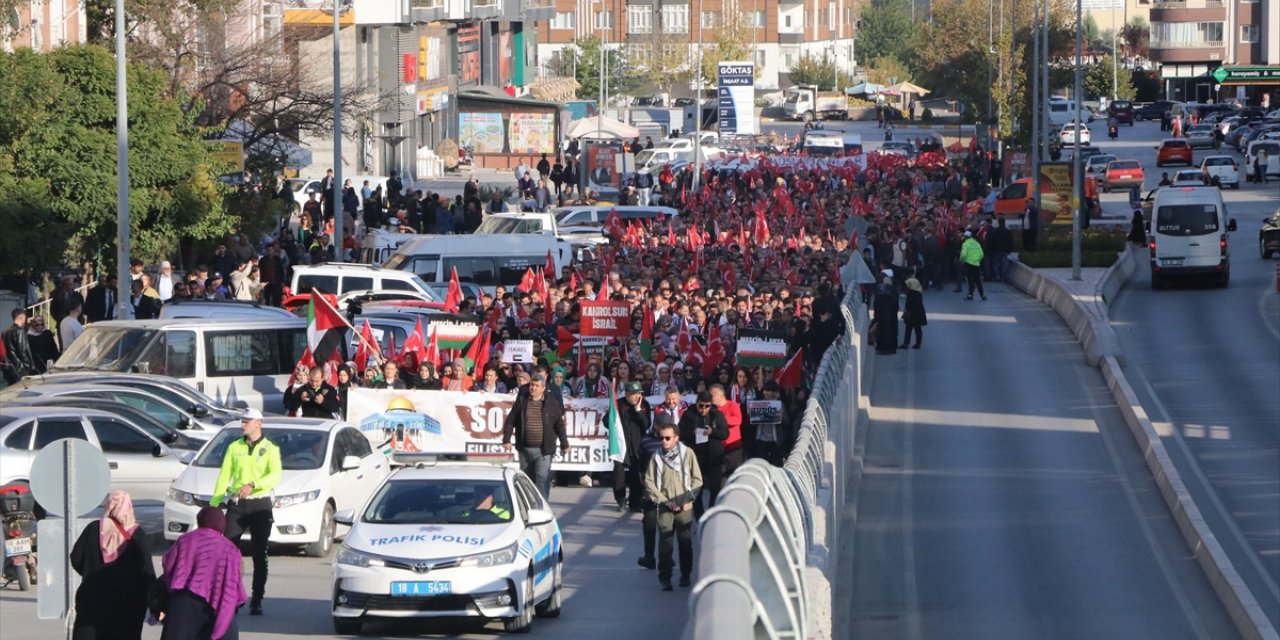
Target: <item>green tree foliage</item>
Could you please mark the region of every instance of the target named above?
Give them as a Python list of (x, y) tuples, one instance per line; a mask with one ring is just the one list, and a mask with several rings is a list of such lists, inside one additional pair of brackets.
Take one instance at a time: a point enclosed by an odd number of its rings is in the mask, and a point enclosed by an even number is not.
[(1137, 56), (1145, 58), (1149, 57), (1150, 26), (1142, 16), (1134, 16), (1129, 23), (1122, 28), (1119, 34), (1123, 42), (1125, 56)]
[[(45, 55), (26, 50), (0, 54), (0, 193), (6, 194), (0, 203), (0, 272), (12, 272), (64, 263), (73, 264), (97, 254), (113, 255), (117, 228), (116, 181), (115, 60), (108, 50), (93, 45), (61, 48)], [(208, 151), (191, 119), (173, 100), (162, 97), (166, 81), (163, 74), (142, 66), (129, 66), (130, 203), (132, 254), (149, 262), (173, 256), (181, 237), (204, 239), (228, 232), (235, 221), (221, 211), (219, 187), (213, 178)]]
[(913, 80), (912, 73), (907, 66), (894, 57), (880, 57), (867, 60), (865, 65), (867, 81), (877, 84), (890, 85), (905, 81), (909, 82)]
[(827, 54), (821, 57), (811, 56), (806, 54), (799, 57), (789, 72), (790, 81), (794, 84), (800, 84), (817, 85), (820, 91), (829, 91), (834, 90), (836, 79), (836, 64)]
[[(551, 57), (550, 66), (555, 74), (565, 77), (574, 77), (580, 85), (576, 95), (579, 99), (590, 100), (599, 98), (601, 74), (600, 64), (602, 41), (593, 35), (578, 40), (570, 47), (563, 49)], [(609, 72), (608, 87), (610, 95), (624, 93), (636, 81), (628, 72), (628, 65), (625, 55), (617, 47), (606, 47), (606, 64)]]
[(1104, 43), (1101, 30), (1094, 16), (1090, 13), (1085, 13), (1083, 21), (1083, 30), (1082, 37), (1086, 50), (1091, 50), (1095, 51), (1104, 48), (1109, 48), (1109, 39)]
[(1111, 97), (1114, 83), (1116, 87), (1116, 98), (1132, 101), (1136, 96), (1136, 90), (1132, 81), (1132, 74), (1126, 69), (1122, 67), (1117, 68), (1113, 77), (1113, 57), (1109, 55), (1103, 57), (1088, 67), (1082, 80), (1087, 95)]
[(860, 60), (869, 60), (880, 58), (893, 58), (905, 62), (910, 60), (912, 55), (912, 40), (916, 25), (912, 20), (908, 0), (877, 0), (862, 6), (857, 43), (857, 54)]
[[(754, 51), (752, 43), (754, 29), (746, 11), (723, 11), (721, 24), (714, 31), (710, 42), (705, 46), (702, 58), (703, 80), (706, 87), (713, 87), (717, 81), (720, 62), (754, 61)], [(758, 65), (755, 76), (758, 78), (762, 70)]]

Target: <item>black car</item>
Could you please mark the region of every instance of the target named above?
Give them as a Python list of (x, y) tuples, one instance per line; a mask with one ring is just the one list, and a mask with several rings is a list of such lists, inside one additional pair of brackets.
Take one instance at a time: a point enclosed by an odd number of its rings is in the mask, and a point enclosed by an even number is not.
[(1158, 120), (1162, 118), (1165, 113), (1170, 111), (1174, 102), (1170, 101), (1156, 101), (1143, 106), (1139, 107), (1134, 110), (1134, 118), (1137, 120)]
[(1132, 102), (1127, 100), (1114, 100), (1108, 106), (1108, 115), (1115, 118), (1118, 124), (1126, 124), (1133, 126), (1135, 119), (1135, 110)]
[(1270, 218), (1264, 221), (1259, 232), (1259, 246), (1260, 254), (1262, 259), (1270, 259), (1273, 254), (1280, 253), (1280, 209), (1279, 208)]

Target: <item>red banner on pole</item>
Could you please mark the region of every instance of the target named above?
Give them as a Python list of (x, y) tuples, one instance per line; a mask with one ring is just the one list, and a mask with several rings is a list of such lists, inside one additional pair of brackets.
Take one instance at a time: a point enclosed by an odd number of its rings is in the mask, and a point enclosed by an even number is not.
[(620, 301), (595, 301), (585, 300), (580, 302), (581, 310), (581, 336), (602, 336), (624, 338), (631, 337), (631, 325), (630, 321), (631, 311), (629, 302)]

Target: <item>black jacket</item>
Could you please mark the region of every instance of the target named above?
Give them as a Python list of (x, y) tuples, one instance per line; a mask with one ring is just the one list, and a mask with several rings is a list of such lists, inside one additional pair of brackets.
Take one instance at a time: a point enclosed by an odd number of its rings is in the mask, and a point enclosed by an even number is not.
[[(722, 413), (713, 406), (705, 416), (701, 415), (696, 407), (692, 407), (680, 418), (679, 429), (681, 442), (694, 449), (696, 455), (710, 464), (721, 464), (724, 459), (724, 444), (730, 434), (729, 426)], [(706, 443), (697, 444), (697, 430), (705, 428), (711, 429)]]
[(904, 311), (902, 317), (905, 325), (912, 326), (927, 326), (927, 317), (923, 302), (923, 296), (922, 292), (908, 289), (906, 293), (906, 299)]
[(1013, 246), (1013, 240), (1011, 231), (1006, 227), (994, 226), (988, 232), (986, 240), (986, 250), (992, 253), (1008, 253), (1012, 252)]
[[(283, 403), (290, 414), (301, 408), (301, 416), (312, 418), (332, 418), (340, 408), (340, 403), (337, 391), (326, 382), (322, 382), (318, 389), (314, 389), (308, 384), (286, 392)], [(318, 403), (313, 401), (316, 396), (322, 396), (322, 402)]]
[(640, 469), (643, 461), (642, 438), (651, 428), (652, 412), (651, 406), (646, 399), (642, 398), (638, 409), (629, 403), (625, 397), (616, 401), (624, 440), (626, 447), (626, 455), (625, 466), (635, 469)]
[(16, 323), (10, 325), (0, 336), (3, 341), (6, 353), (6, 360), (12, 369), (11, 373), (19, 378), (35, 373), (35, 360), (28, 340), (26, 327), (19, 327)]
[[(551, 455), (555, 453), (558, 441), (562, 450), (569, 447), (565, 425), (563, 399), (558, 395), (547, 391), (544, 395), (543, 410), (543, 434), (541, 450), (544, 455)], [(524, 431), (524, 416), (530, 398), (528, 387), (523, 387), (519, 392), (504, 423), (502, 443), (506, 444), (514, 441), (518, 446)]]
[(26, 334), (35, 369), (34, 373), (44, 373), (47, 368), (47, 362), (51, 360), (56, 361), (60, 356), (61, 352), (55, 340), (54, 333), (47, 329), (40, 334), (33, 337), (30, 333)]

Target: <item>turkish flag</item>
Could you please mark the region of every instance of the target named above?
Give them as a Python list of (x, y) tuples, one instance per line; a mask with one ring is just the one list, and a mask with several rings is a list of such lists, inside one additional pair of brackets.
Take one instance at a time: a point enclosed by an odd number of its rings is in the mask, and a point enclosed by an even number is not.
[(444, 304), (444, 311), (450, 313), (455, 313), (459, 311), (460, 304), (463, 300), (460, 284), (457, 273), (456, 267), (452, 267), (446, 298)]
[(774, 373), (773, 378), (782, 388), (798, 388), (802, 385), (803, 362), (803, 347), (801, 347), (783, 367), (779, 369)]

